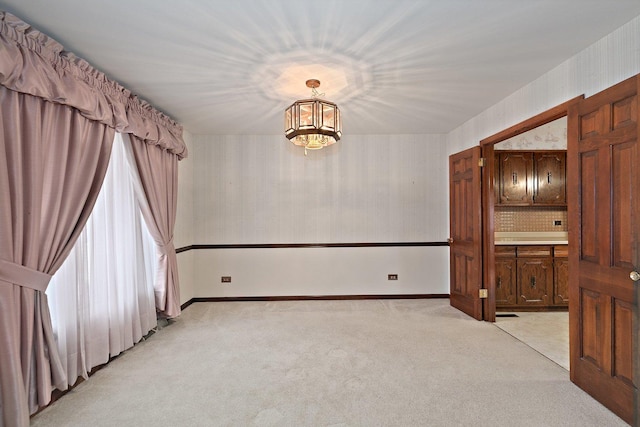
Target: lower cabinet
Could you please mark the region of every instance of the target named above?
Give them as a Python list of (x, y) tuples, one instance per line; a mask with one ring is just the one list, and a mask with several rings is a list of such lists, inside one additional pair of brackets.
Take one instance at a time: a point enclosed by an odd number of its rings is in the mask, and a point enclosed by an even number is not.
[(495, 261), (496, 286), (495, 297), (497, 306), (506, 305), (513, 305), (517, 302), (516, 285), (516, 251), (514, 246), (496, 246)]
[(554, 246), (554, 258), (553, 262), (554, 266), (554, 290), (553, 297), (554, 299), (553, 303), (557, 305), (568, 305), (569, 300), (568, 271), (568, 250), (566, 245)]
[(553, 266), (551, 258), (517, 258), (517, 280), (518, 304), (540, 306), (549, 305), (551, 301), (553, 278)]
[[(528, 307), (539, 309), (567, 306), (568, 302), (568, 262), (566, 256), (566, 245), (554, 246), (496, 246), (495, 260), (496, 266), (496, 308), (522, 309)], [(554, 253), (561, 255), (555, 258)]]

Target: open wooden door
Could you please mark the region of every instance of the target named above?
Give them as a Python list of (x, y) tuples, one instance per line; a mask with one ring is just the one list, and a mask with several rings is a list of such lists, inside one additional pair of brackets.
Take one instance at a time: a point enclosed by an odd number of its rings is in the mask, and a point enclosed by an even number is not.
[(640, 148), (638, 142), (638, 87), (640, 80), (634, 77), (570, 106), (568, 118), (568, 210), (570, 254), (570, 364), (571, 380), (626, 421), (639, 426), (637, 403), (638, 372), (637, 285), (630, 277), (639, 269), (640, 186)]
[(482, 320), (482, 305), (479, 293), (482, 286), (482, 220), (481, 191), (481, 169), (479, 162), (482, 149), (478, 146), (453, 155), (449, 157), (450, 199), (450, 301), (451, 305), (478, 320)]

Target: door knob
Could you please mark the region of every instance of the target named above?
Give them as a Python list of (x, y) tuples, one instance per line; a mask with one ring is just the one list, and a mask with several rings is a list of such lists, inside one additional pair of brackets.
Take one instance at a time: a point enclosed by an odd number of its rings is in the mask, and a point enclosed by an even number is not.
[(452, 238), (448, 238), (447, 240), (449, 244), (450, 245), (454, 243), (454, 239)]
[(632, 281), (637, 282), (639, 279), (640, 281), (640, 273), (639, 273), (636, 271), (632, 271), (629, 276)]

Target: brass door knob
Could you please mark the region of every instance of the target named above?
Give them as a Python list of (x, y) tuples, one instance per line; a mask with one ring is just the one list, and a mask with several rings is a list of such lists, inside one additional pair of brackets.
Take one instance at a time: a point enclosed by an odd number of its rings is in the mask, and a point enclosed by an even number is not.
[(640, 273), (639, 273), (636, 271), (632, 271), (629, 276), (631, 277), (629, 278), (635, 282), (638, 282), (636, 281), (640, 280)]
[(447, 240), (450, 246), (452, 243), (453, 245), (454, 239), (450, 237), (450, 238), (447, 239)]

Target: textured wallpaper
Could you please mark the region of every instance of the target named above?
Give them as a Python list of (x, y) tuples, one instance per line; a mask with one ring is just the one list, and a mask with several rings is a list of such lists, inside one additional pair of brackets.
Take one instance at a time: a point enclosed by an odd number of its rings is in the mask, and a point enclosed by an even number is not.
[(543, 75), (537, 79), (481, 113), (448, 134), (449, 155), (478, 144), (479, 141), (582, 94), (588, 97), (628, 78), (640, 73), (640, 16), (636, 18)]
[(191, 153), (194, 163), (194, 243), (242, 244), (279, 243), (330, 243), (444, 241), (448, 235), (448, 162), (444, 135), (346, 135), (340, 142), (323, 150), (311, 152), (305, 157), (301, 148), (293, 146), (284, 136), (194, 136), (194, 147)]
[(528, 131), (494, 145), (495, 150), (566, 150), (567, 146), (567, 118), (563, 117), (556, 120)]

